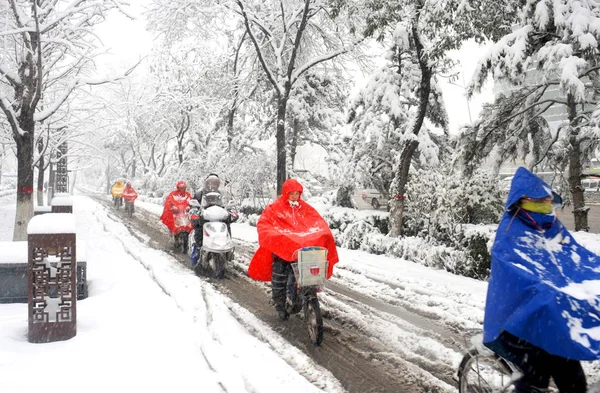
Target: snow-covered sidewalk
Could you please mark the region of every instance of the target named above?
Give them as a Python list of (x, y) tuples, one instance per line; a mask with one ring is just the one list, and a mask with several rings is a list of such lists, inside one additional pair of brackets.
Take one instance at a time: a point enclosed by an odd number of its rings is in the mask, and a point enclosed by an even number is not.
[[(344, 391), (336, 379), (282, 339), (268, 327), (228, 299), (165, 253), (147, 247), (130, 235), (125, 226), (110, 219), (102, 206), (85, 197), (74, 197), (78, 242), (86, 242), (89, 297), (77, 303), (77, 336), (69, 341), (30, 345), (27, 340), (27, 304), (0, 304), (0, 391), (9, 393), (42, 391), (47, 392), (113, 392), (134, 391), (157, 392), (279, 392)], [(1, 241), (11, 240), (15, 202), (2, 197), (0, 201)], [(249, 333), (247, 326), (262, 333), (262, 341)], [(314, 384), (298, 373), (297, 369), (318, 383)], [(276, 353), (287, 351), (288, 355), (285, 360)]]

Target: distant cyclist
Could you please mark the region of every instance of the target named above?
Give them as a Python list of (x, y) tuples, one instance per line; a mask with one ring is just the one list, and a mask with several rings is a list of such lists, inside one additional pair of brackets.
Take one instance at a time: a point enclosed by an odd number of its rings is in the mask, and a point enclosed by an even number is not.
[(134, 210), (134, 203), (135, 201), (138, 197), (138, 195), (134, 188), (132, 187), (132, 183), (128, 180), (123, 191), (123, 198), (126, 204), (131, 204), (131, 211), (133, 214)]
[(516, 393), (546, 392), (552, 378), (561, 393), (586, 393), (586, 379), (580, 361), (600, 359), (600, 267), (600, 257), (579, 245), (556, 217), (553, 209), (563, 201), (543, 180), (524, 168), (519, 168), (514, 175), (506, 204), (506, 210), (497, 230), (492, 252), (491, 272), (486, 303), (484, 323), (484, 344), (491, 349), (520, 368), (524, 376), (514, 383)]
[(111, 188), (111, 194), (113, 198), (113, 203), (115, 206), (119, 206), (117, 205), (122, 202), (123, 193), (125, 188), (125, 179), (119, 178), (113, 184)]

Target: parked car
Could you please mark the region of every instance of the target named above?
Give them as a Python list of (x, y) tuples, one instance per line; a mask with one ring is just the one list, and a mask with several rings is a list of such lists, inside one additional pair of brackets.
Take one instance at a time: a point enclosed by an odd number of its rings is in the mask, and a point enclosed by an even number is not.
[(388, 199), (383, 196), (380, 192), (374, 189), (366, 189), (361, 192), (361, 198), (366, 202), (370, 204), (374, 209), (378, 210), (383, 205), (387, 206), (387, 210), (389, 211), (390, 207)]
[(581, 183), (584, 190), (584, 192), (599, 192), (600, 190), (600, 177), (596, 178), (597, 177), (589, 177), (591, 178), (582, 179)]

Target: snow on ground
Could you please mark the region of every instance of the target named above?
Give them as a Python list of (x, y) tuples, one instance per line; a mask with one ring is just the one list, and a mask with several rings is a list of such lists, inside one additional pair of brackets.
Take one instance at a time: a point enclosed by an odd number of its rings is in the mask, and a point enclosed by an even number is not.
[[(29, 392), (37, 389), (22, 384), (31, 374), (34, 364), (68, 364), (74, 376), (73, 382), (91, 392), (133, 387), (137, 390), (185, 392), (189, 391), (272, 392), (281, 390), (303, 392), (318, 391), (339, 392), (343, 390), (338, 381), (243, 308), (217, 292), (208, 284), (183, 267), (166, 253), (149, 248), (130, 235), (125, 226), (110, 219), (105, 209), (88, 198), (77, 196), (74, 202), (79, 241), (86, 242), (90, 298), (78, 302), (78, 335), (69, 341), (49, 344), (28, 344), (27, 339), (27, 304), (0, 304), (0, 379), (6, 392)], [(481, 329), (487, 283), (436, 270), (403, 260), (339, 248), (340, 260), (336, 267), (332, 283), (430, 317), (443, 325), (458, 327), (463, 331)], [(366, 317), (355, 309), (351, 309), (326, 291), (320, 298), (332, 313), (344, 314), (371, 334), (374, 339), (389, 343), (390, 350), (418, 364), (450, 362), (456, 367), (462, 355), (425, 335), (407, 322), (383, 313), (375, 317)], [(14, 217), (14, 198), (0, 197), (0, 240), (11, 240)], [(256, 229), (246, 224), (233, 224), (232, 233), (236, 239), (249, 243), (257, 243)], [(600, 253), (600, 234), (574, 233), (575, 238), (596, 253)], [(55, 369), (51, 367), (36, 367), (36, 376), (44, 380), (53, 379)], [(136, 206), (158, 215), (163, 211), (161, 206), (139, 201)], [(445, 385), (443, 391), (456, 391), (453, 387)]]
[[(125, 391), (222, 392), (280, 392), (343, 391), (337, 380), (328, 372), (319, 367), (248, 312), (217, 292), (165, 253), (147, 247), (132, 237), (124, 226), (108, 218), (106, 210), (87, 197), (74, 197), (74, 208), (77, 225), (77, 242), (86, 242), (89, 297), (77, 303), (77, 336), (69, 341), (30, 345), (27, 340), (27, 304), (0, 304), (0, 377), (3, 392), (16, 393), (37, 391), (41, 385), (28, 383), (32, 376), (45, 383), (44, 392), (76, 391), (64, 388), (65, 380), (89, 392)], [(0, 200), (1, 241), (11, 240), (14, 215), (14, 199), (9, 201)], [(286, 360), (279, 356), (273, 348), (287, 351)], [(319, 383), (314, 384), (298, 373), (296, 369)], [(249, 328), (261, 332), (260, 339), (249, 332)]]

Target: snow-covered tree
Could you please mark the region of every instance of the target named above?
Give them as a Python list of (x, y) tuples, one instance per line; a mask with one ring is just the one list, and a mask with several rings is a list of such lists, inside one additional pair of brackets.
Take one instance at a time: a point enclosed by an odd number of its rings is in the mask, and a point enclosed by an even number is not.
[[(526, 161), (528, 168), (533, 169), (542, 163), (568, 172), (568, 183), (574, 208), (575, 230), (587, 229), (587, 213), (581, 181), (582, 169), (600, 142), (600, 129), (594, 115), (597, 110), (600, 91), (600, 60), (599, 54), (600, 26), (600, 8), (595, 0), (567, 0), (559, 1), (541, 0), (526, 2), (519, 7), (519, 20), (512, 31), (500, 38), (485, 56), (481, 59), (469, 88), (470, 92), (478, 91), (489, 75), (507, 87), (506, 91), (484, 110), (478, 121), (466, 129), (462, 137), (463, 160), (468, 170), (486, 157), (492, 156), (497, 166), (504, 161), (520, 158)], [(564, 120), (556, 127), (551, 127), (547, 115), (558, 108), (562, 111)]]
[(297, 148), (305, 143), (323, 147), (326, 151), (330, 151), (339, 138), (344, 119), (343, 113), (347, 104), (347, 84), (337, 70), (315, 69), (305, 73), (292, 90), (288, 104), (286, 117), (287, 125), (287, 134), (286, 138), (289, 148), (290, 163), (289, 168), (294, 168)]
[(461, 227), (467, 224), (493, 224), (497, 223), (503, 211), (503, 196), (496, 176), (490, 173), (482, 171), (477, 171), (467, 178), (460, 176), (462, 174), (448, 167), (435, 170), (419, 170), (412, 175), (407, 186), (407, 220), (406, 225), (411, 233), (426, 238), (432, 238), (450, 245), (455, 245), (460, 242), (463, 231)]
[(320, 0), (304, 0), (257, 2), (244, 0), (234, 0), (238, 11), (243, 18), (247, 34), (254, 47), (262, 69), (274, 92), (277, 105), (276, 119), (277, 167), (277, 188), (279, 193), (286, 178), (287, 147), (285, 127), (288, 103), (294, 86), (306, 72), (316, 66), (327, 62), (351, 51), (360, 40), (353, 38), (356, 27), (348, 17), (342, 17), (344, 10), (343, 5)]
[(418, 162), (422, 165), (439, 166), (439, 152), (446, 139), (448, 122), (440, 89), (434, 78), (432, 84), (426, 117), (428, 121), (421, 129), (417, 136), (411, 132), (411, 116), (419, 109), (420, 69), (409, 48), (405, 46), (408, 42), (405, 29), (399, 28), (387, 53), (386, 64), (374, 73), (355, 99), (350, 108), (349, 120), (352, 124), (353, 133), (351, 145), (352, 173), (357, 169), (362, 183), (372, 185), (389, 199), (391, 186), (395, 178), (394, 172), (407, 145), (417, 142)]
[[(8, 43), (0, 55), (0, 108), (6, 117), (16, 144), (18, 168), (17, 193), (17, 208), (14, 235), (14, 240), (26, 240), (26, 224), (33, 215), (33, 164), (36, 124), (47, 119), (67, 100), (72, 91), (83, 85), (105, 83), (109, 78), (99, 79), (89, 78), (89, 71), (94, 69), (93, 60), (96, 54), (94, 40), (93, 26), (103, 21), (107, 12), (112, 9), (122, 9), (121, 0), (79, 0), (72, 2), (33, 0), (8, 0), (8, 6), (2, 8), (0, 18), (6, 23), (0, 33)], [(47, 89), (52, 89), (55, 94), (47, 94)]]
[[(403, 223), (404, 198), (410, 167), (419, 144), (420, 134), (424, 126), (426, 117), (438, 119), (437, 125), (443, 125), (446, 117), (440, 112), (434, 113), (443, 106), (437, 104), (435, 82), (435, 75), (449, 71), (452, 65), (446, 54), (449, 50), (458, 48), (465, 39), (473, 38), (478, 42), (509, 30), (515, 10), (514, 2), (507, 0), (496, 1), (482, 0), (450, 0), (441, 2), (437, 0), (375, 0), (368, 3), (369, 12), (367, 16), (368, 27), (365, 33), (368, 36), (374, 36), (383, 41), (391, 35), (391, 47), (401, 62), (402, 54), (411, 58), (410, 63), (418, 65), (414, 72), (413, 78), (397, 79), (396, 83), (402, 83), (406, 80), (416, 80), (418, 86), (412, 93), (418, 103), (413, 110), (394, 114), (397, 120), (402, 119), (403, 124), (395, 124), (406, 129), (395, 132), (403, 135), (403, 146), (397, 146), (399, 157), (395, 158), (390, 191), (394, 196), (391, 211), (390, 235), (397, 236), (402, 233)], [(390, 84), (390, 79), (386, 77), (379, 79), (385, 84)], [(403, 107), (393, 106), (394, 109)], [(384, 161), (390, 157), (383, 157)]]

